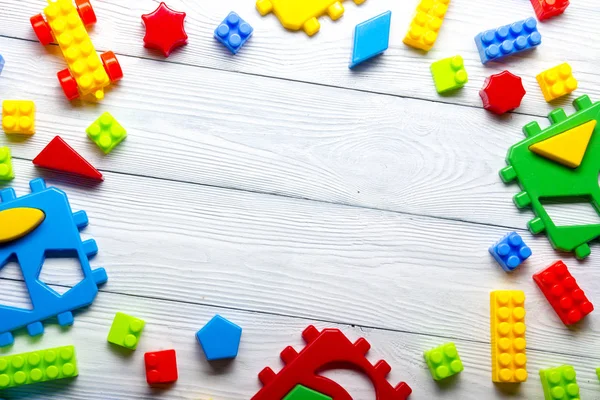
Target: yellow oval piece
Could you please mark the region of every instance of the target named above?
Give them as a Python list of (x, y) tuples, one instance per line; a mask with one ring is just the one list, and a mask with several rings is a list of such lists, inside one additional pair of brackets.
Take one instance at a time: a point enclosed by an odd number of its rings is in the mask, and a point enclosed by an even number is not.
[(0, 211), (0, 244), (11, 242), (16, 240), (28, 234), (38, 227), (45, 220), (45, 213), (39, 209), (29, 208), (14, 208), (9, 210)]

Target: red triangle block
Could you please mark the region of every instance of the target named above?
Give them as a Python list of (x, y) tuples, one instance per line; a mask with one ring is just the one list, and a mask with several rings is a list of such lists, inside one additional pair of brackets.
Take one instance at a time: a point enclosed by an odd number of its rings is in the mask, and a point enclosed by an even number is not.
[(56, 136), (40, 153), (32, 162), (36, 166), (58, 171), (71, 173), (77, 175), (100, 181), (104, 180), (102, 174), (63, 140), (60, 136)]

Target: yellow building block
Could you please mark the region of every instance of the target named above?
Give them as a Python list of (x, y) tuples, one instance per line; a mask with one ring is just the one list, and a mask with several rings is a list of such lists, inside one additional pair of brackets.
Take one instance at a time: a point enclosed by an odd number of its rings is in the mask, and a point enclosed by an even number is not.
[(431, 49), (435, 43), (440, 29), (448, 8), (450, 0), (422, 0), (417, 7), (416, 13), (412, 21), (408, 32), (403, 40), (406, 45), (427, 51)]
[(525, 315), (524, 303), (525, 295), (523, 291), (514, 290), (492, 291), (490, 297), (491, 325), (492, 369), (492, 381), (505, 383), (512, 382), (525, 382), (527, 378), (525, 347), (526, 348), (525, 332), (526, 328), (524, 321)]
[(568, 63), (564, 63), (547, 70), (537, 75), (536, 78), (546, 101), (549, 102), (574, 91), (578, 86), (578, 82), (573, 76), (571, 67)]
[(537, 154), (556, 162), (571, 168), (575, 168), (580, 165), (586, 152), (590, 140), (597, 123), (595, 119), (583, 124), (530, 146), (529, 150)]
[(45, 213), (38, 209), (22, 207), (18, 208), (8, 209), (0, 212), (0, 244), (11, 242), (25, 236), (39, 226), (45, 218)]
[(2, 122), (3, 130), (8, 134), (33, 135), (35, 132), (35, 105), (33, 101), (25, 100), (5, 100), (2, 104)]

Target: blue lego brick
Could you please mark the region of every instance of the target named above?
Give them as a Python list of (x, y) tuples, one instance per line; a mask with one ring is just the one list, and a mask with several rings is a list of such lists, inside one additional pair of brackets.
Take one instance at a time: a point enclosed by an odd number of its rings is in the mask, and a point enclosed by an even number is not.
[(0, 73), (1, 75), (4, 65), (5, 65), (5, 61), (2, 55), (0, 55)]
[(485, 64), (490, 61), (497, 60), (507, 56), (516, 54), (533, 48), (541, 44), (541, 36), (537, 28), (537, 21), (533, 17), (481, 33), (475, 36), (475, 40), (482, 64)]
[(391, 10), (381, 14), (359, 24), (355, 27), (353, 43), (353, 51), (349, 68), (353, 68), (363, 62), (383, 53), (388, 48), (389, 40), (391, 17)]
[(225, 46), (235, 55), (251, 36), (253, 32), (253, 28), (249, 24), (239, 17), (238, 13), (231, 12), (219, 26), (215, 30), (214, 37)]
[(215, 315), (202, 329), (197, 332), (196, 336), (206, 356), (207, 360), (211, 361), (215, 360), (236, 358), (242, 333), (242, 328), (219, 315)]
[[(106, 271), (102, 268), (92, 270), (88, 260), (97, 253), (97, 246), (94, 240), (82, 241), (79, 231), (89, 224), (85, 211), (72, 212), (67, 196), (63, 191), (53, 187), (47, 188), (43, 179), (30, 180), (31, 193), (18, 198), (12, 188), (0, 191), (0, 211), (22, 207), (38, 209), (44, 212), (45, 218), (39, 226), (25, 236), (15, 241), (0, 244), (0, 269), (15, 257), (18, 261), (33, 307), (29, 310), (4, 305), (0, 305), (0, 347), (11, 345), (14, 340), (12, 332), (25, 327), (30, 335), (38, 335), (43, 333), (43, 321), (55, 316), (61, 326), (73, 324), (72, 311), (91, 304), (98, 292), (98, 285), (106, 282), (107, 278)], [(74, 257), (78, 259), (82, 270), (83, 279), (61, 296), (38, 279), (46, 257)]]
[(499, 241), (489, 248), (489, 252), (506, 272), (510, 272), (517, 268), (521, 263), (531, 256), (532, 252), (530, 248), (524, 243), (520, 235), (515, 232), (512, 232), (507, 234)]

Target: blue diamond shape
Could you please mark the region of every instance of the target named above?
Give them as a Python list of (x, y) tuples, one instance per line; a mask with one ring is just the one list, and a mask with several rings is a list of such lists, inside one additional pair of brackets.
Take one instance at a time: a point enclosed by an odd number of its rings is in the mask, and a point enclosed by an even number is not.
[(235, 358), (237, 355), (242, 332), (242, 328), (217, 314), (196, 334), (198, 340), (206, 356), (207, 360), (211, 361), (214, 360)]
[(355, 27), (354, 38), (354, 47), (351, 62), (348, 68), (353, 68), (357, 65), (369, 59), (381, 54), (388, 48), (391, 18), (391, 11), (388, 11), (361, 23)]

